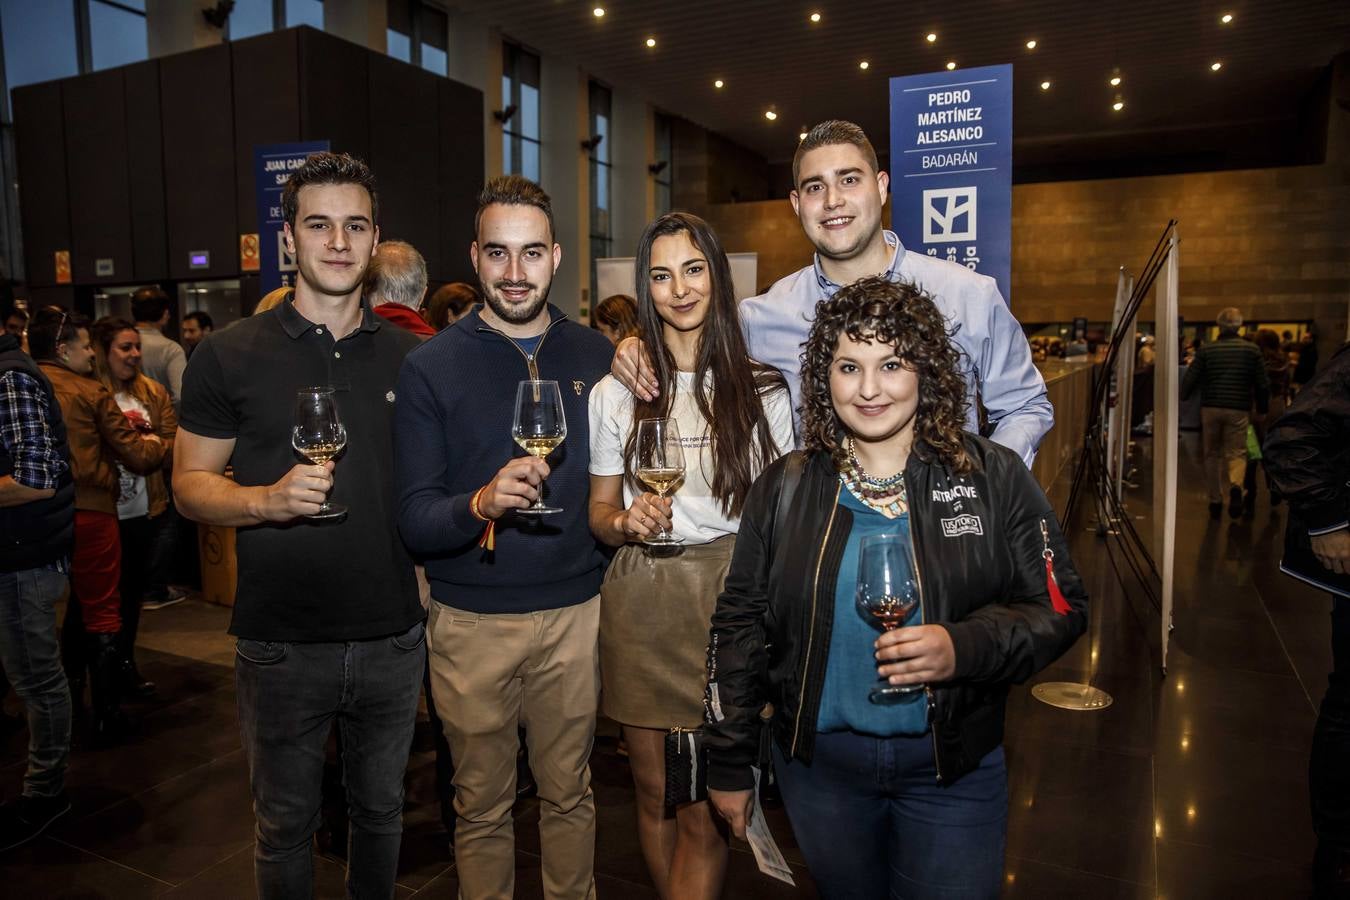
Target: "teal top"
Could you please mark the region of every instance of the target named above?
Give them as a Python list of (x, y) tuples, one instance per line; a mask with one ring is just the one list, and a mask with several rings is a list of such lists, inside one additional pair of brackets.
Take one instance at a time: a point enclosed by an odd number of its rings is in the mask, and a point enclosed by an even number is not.
[[(874, 643), (881, 632), (855, 605), (860, 545), (864, 537), (891, 534), (908, 544), (911, 540), (908, 514), (891, 519), (861, 502), (845, 488), (840, 493), (840, 505), (851, 512), (853, 519), (836, 583), (833, 621), (824, 682), (817, 721), (818, 733), (848, 731), (874, 736), (920, 735), (928, 732), (927, 704), (922, 696), (911, 702), (892, 705), (877, 705), (868, 700), (869, 691), (881, 682), (877, 672)], [(921, 612), (917, 610), (906, 624), (922, 623)]]

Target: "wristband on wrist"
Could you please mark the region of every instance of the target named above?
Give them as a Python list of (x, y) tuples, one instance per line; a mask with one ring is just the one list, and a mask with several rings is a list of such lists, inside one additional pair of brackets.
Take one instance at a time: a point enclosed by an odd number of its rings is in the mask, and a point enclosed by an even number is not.
[(476, 518), (487, 523), (485, 528), (478, 542), (478, 546), (489, 551), (495, 550), (495, 521), (484, 515), (481, 509), (481, 496), (487, 488), (486, 484), (473, 494), (470, 501), (470, 512)]

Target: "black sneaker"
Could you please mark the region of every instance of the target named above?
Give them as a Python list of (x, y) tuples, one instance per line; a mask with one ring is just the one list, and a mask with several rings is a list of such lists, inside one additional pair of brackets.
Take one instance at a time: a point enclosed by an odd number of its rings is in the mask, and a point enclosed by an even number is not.
[(1241, 488), (1233, 485), (1230, 489), (1230, 495), (1228, 507), (1228, 512), (1231, 519), (1237, 519), (1242, 515), (1243, 507), (1243, 496)]
[(22, 845), (41, 835), (50, 825), (72, 808), (66, 793), (52, 797), (22, 796), (0, 807), (0, 853)]

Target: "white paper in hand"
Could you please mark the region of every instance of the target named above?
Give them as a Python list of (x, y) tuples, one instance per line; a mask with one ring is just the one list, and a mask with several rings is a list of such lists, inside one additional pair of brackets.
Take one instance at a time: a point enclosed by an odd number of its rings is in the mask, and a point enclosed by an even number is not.
[(751, 818), (745, 834), (759, 869), (762, 873), (791, 885), (795, 885), (790, 868), (775, 841), (769, 828), (760, 803), (759, 787), (761, 775), (759, 768), (753, 768), (755, 783)]

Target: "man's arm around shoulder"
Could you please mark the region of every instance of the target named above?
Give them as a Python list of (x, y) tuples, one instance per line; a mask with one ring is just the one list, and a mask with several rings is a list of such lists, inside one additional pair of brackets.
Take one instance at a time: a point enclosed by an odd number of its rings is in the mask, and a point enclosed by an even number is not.
[(1029, 344), (1018, 322), (999, 293), (993, 279), (986, 279), (978, 302), (984, 303), (987, 329), (981, 358), (975, 360), (982, 400), (995, 427), (990, 439), (1017, 452), (1028, 469), (1034, 461), (1036, 450), (1043, 437), (1054, 426), (1054, 410), (1049, 400), (1043, 377), (1034, 365)]

